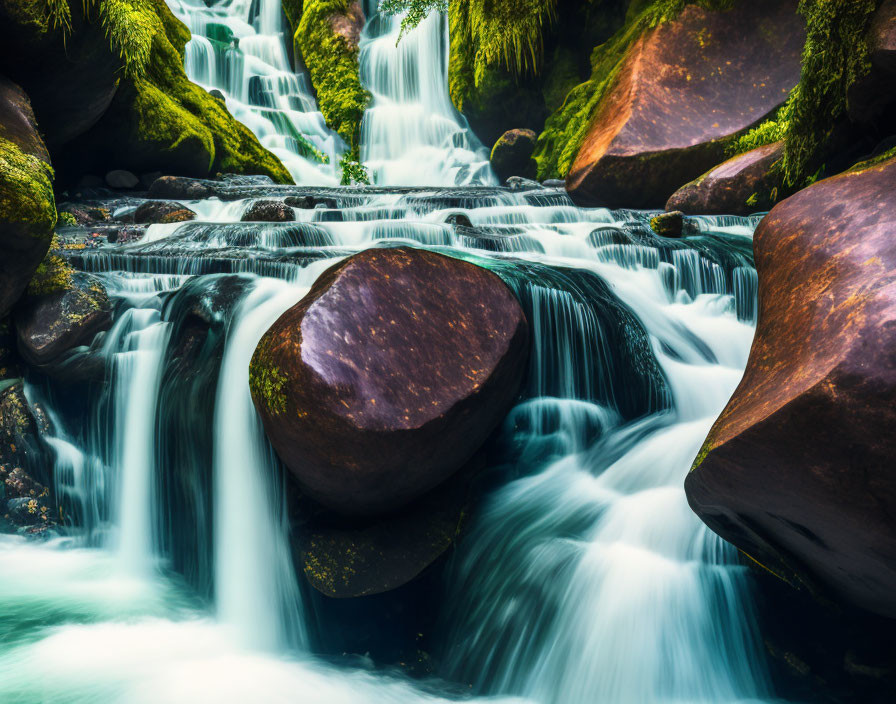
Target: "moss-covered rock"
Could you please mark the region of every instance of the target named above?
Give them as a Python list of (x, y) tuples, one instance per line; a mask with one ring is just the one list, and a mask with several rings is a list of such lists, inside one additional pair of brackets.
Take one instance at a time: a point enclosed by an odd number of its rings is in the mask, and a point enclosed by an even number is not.
[(535, 147), (537, 136), (534, 131), (526, 129), (514, 129), (506, 131), (495, 144), (492, 150), (490, 158), (491, 166), (500, 180), (504, 181), (513, 176), (518, 176), (528, 179), (536, 178), (537, 165), (532, 157)]
[(284, 3), (285, 12), (293, 27), (295, 52), (302, 56), (317, 95), (319, 107), (329, 127), (338, 133), (349, 146), (353, 155), (357, 157), (360, 144), (360, 124), (370, 98), (369, 94), (361, 85), (358, 61), (360, 34), (364, 24), (364, 13), (358, 0), (305, 0), (301, 8), (300, 18), (296, 21), (298, 7), (294, 4)]
[(24, 290), (31, 276), (49, 247), (57, 216), (52, 185), (53, 173), (46, 148), (40, 138), (27, 95), (16, 85), (0, 76), (0, 317), (5, 316)]

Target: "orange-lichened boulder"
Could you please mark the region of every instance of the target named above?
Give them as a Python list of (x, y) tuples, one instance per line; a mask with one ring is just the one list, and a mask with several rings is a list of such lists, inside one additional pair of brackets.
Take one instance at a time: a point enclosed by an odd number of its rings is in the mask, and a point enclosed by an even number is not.
[(630, 46), (612, 86), (597, 107), (591, 128), (567, 176), (567, 189), (575, 202), (588, 206), (661, 208), (677, 188), (696, 178), (724, 160), (726, 144), (778, 109), (800, 78), (800, 53), (805, 39), (805, 23), (797, 12), (797, 0), (759, 0), (737, 3), (733, 9), (715, 12), (691, 3), (674, 19), (646, 31)]
[(686, 485), (689, 502), (698, 515), (716, 532), (771, 569), (796, 576), (842, 601), (892, 618), (896, 612), (896, 337), (896, 159), (824, 180), (777, 205), (755, 232), (756, 263), (759, 274), (759, 318), (756, 336), (743, 380), (711, 431)]
[(348, 515), (373, 515), (401, 507), (447, 479), (467, 462), (505, 415), (518, 395), (528, 356), (528, 326), (524, 312), (509, 287), (493, 273), (470, 263), (424, 250), (401, 248), (366, 250), (326, 270), (306, 297), (283, 315), (260, 340), (249, 370), (252, 395), (272, 444), (305, 493), (327, 507)]

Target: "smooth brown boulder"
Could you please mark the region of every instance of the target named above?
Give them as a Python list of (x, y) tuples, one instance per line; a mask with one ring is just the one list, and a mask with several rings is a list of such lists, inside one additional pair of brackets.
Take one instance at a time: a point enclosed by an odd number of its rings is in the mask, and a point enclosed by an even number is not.
[(733, 215), (744, 215), (769, 209), (773, 206), (772, 195), (780, 179), (770, 172), (771, 167), (783, 157), (783, 142), (776, 142), (733, 157), (675, 192), (666, 203), (667, 211), (681, 211), (688, 214)]
[(262, 336), (250, 365), (250, 385), (254, 401), (274, 448), (308, 495), (331, 509), (350, 515), (372, 515), (401, 507), (456, 473), (500, 423), (519, 393), (528, 355), (528, 323), (515, 295), (495, 274), (467, 262), (424, 250), (403, 247), (363, 251), (326, 270), (306, 297), (287, 312)]
[(797, 0), (760, 0), (739, 3), (728, 11), (709, 11), (695, 4), (688, 5), (677, 18), (647, 31), (631, 45), (612, 87), (601, 101), (589, 132), (567, 176), (566, 186), (573, 201), (586, 206), (661, 208), (676, 189), (724, 160), (726, 144), (777, 110), (800, 79), (800, 57), (805, 39), (805, 22), (797, 13)]
[(819, 182), (776, 206), (756, 230), (754, 244), (759, 280), (759, 322), (747, 369), (739, 388), (713, 427), (685, 485), (691, 507), (715, 531), (762, 564), (784, 575), (792, 575), (844, 602), (887, 616), (896, 618), (896, 432), (896, 159)]

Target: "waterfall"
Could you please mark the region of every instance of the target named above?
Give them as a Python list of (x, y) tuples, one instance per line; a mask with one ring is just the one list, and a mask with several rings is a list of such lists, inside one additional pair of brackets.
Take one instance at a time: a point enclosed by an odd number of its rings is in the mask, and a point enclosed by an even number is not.
[(386, 16), (378, 12), (379, 0), (366, 0), (367, 21), (360, 45), (361, 82), (374, 96), (363, 117), (361, 131), (361, 160), (369, 169), (373, 182), (380, 185), (446, 186), (496, 183), (489, 164), (489, 155), (452, 104), (448, 95), (448, 35), (446, 18), (441, 13), (434, 13), (400, 39), (402, 15)]
[[(169, 0), (172, 10), (190, 29), (192, 37), (186, 48), (185, 68), (189, 79), (209, 90), (215, 89), (223, 94), (227, 108), (235, 118), (253, 131), (261, 143), (281, 160), (297, 183), (331, 185), (339, 184), (338, 163), (345, 146), (341, 139), (327, 128), (324, 118), (318, 109), (306, 73), (293, 71), (289, 63), (286, 42), (291, 43), (291, 34), (285, 26), (280, 0), (225, 0), (213, 4), (198, 0)], [(309, 152), (308, 145), (327, 158), (324, 164)]]
[(262, 279), (239, 307), (231, 324), (221, 369), (216, 403), (214, 457), (215, 511), (215, 561), (216, 605), (219, 619), (237, 630), (242, 641), (256, 647), (274, 651), (279, 648), (304, 647), (307, 641), (303, 619), (304, 609), (296, 580), (282, 513), (283, 500), (276, 484), (277, 464), (251, 400), (248, 383), (250, 359), (259, 339), (275, 320), (301, 297), (303, 290), (279, 281)]

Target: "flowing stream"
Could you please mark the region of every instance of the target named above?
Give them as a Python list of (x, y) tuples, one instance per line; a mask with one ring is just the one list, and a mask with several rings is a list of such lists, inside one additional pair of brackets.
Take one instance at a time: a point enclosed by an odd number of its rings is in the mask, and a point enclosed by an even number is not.
[[(212, 200), (184, 202), (201, 216), (195, 222), (152, 226), (140, 242), (68, 252), (72, 265), (101, 277), (115, 302), (113, 327), (69, 361), (101, 370), (79, 393), (34, 374), (26, 392), (52, 419), (55, 489), (65, 513), (58, 535), (42, 543), (0, 535), (0, 701), (14, 704), (124, 702), (287, 702), (363, 704), (493, 700), (556, 704), (726, 703), (774, 700), (745, 574), (733, 551), (689, 512), (682, 483), (708, 429), (739, 381), (747, 359), (757, 311), (751, 237), (758, 218), (698, 218), (700, 234), (677, 241), (653, 236), (645, 213), (576, 208), (561, 189), (506, 190), (492, 187), (485, 153), (446, 99), (444, 19), (434, 16), (394, 48), (400, 18), (381, 18), (369, 6), (361, 62), (375, 101), (364, 122), (364, 155), (380, 184), (417, 184), (417, 188), (298, 188), (244, 178)], [(260, 336), (333, 263), (369, 246), (421, 246), (488, 267), (514, 288), (534, 333), (527, 385), (493, 444), (474, 515), (442, 573), (429, 645), (437, 670), (418, 680), (362, 651), (337, 653), (324, 647), (328, 633), (354, 626), (335, 620), (295, 565), (285, 477), (256, 416), (248, 390), (248, 363)], [(186, 59), (193, 78), (224, 91), (229, 106), (302, 178), (332, 183), (335, 174), (301, 157), (289, 142), (287, 122), (335, 158), (340, 147), (324, 129), (300, 77), (287, 71), (278, 5), (265, 1), (175, 4), (195, 35)], [(259, 198), (311, 194), (323, 204), (297, 212), (295, 223), (242, 223), (239, 217)], [(384, 602), (359, 602), (358, 622)], [(224, 47), (224, 27), (240, 40)]]

